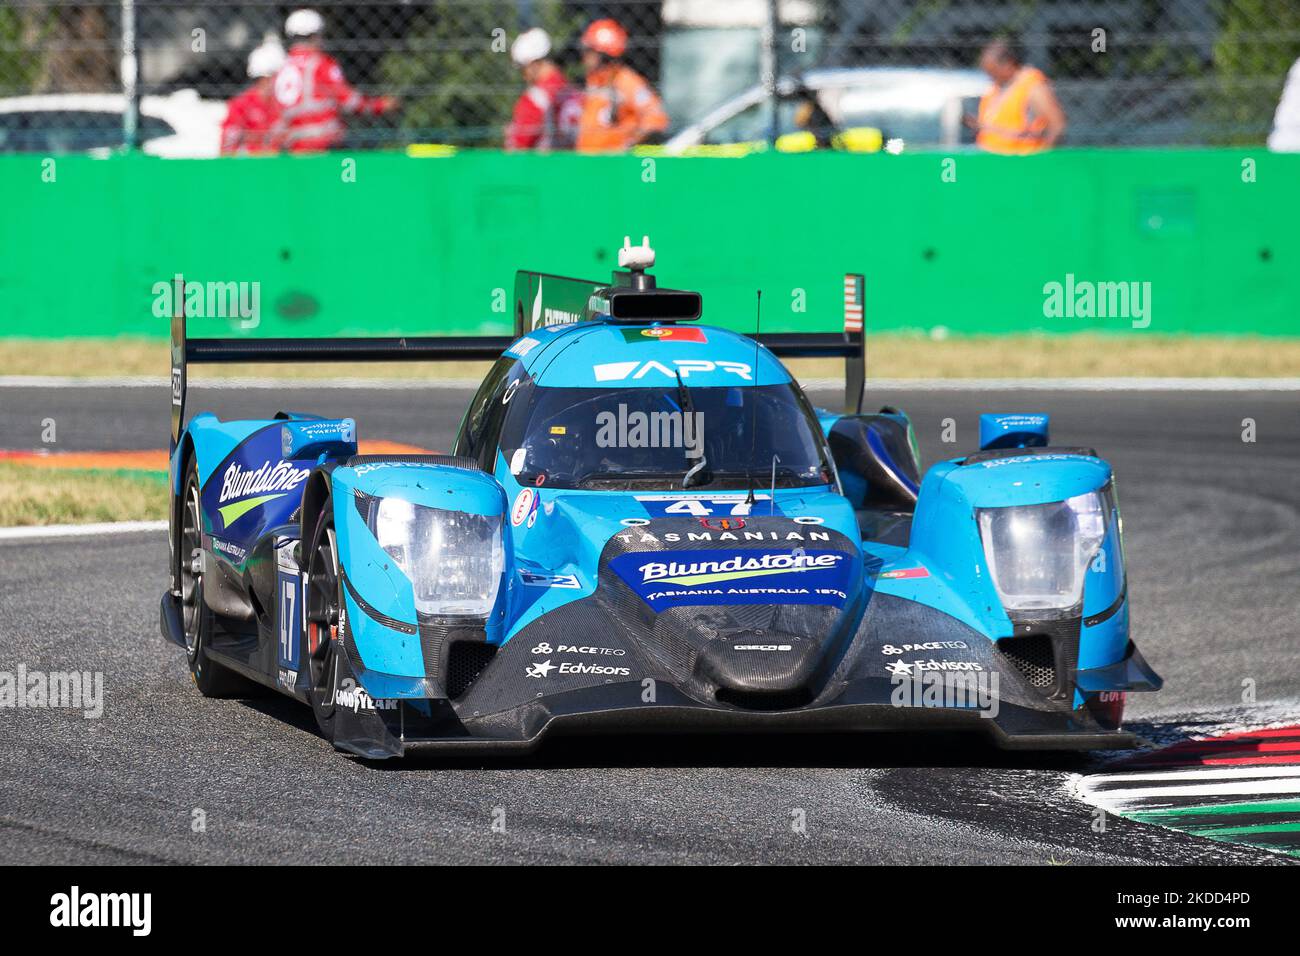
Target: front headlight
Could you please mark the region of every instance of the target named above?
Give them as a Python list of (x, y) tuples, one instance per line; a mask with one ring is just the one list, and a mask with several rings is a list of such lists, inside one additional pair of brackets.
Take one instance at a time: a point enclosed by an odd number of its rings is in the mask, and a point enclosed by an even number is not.
[(1104, 539), (1109, 518), (1108, 494), (1096, 491), (1060, 501), (1037, 505), (977, 509), (977, 518), (985, 556), (1001, 601), (1007, 610), (1043, 617), (1066, 616), (1080, 607), (1086, 573)]
[(501, 516), (483, 516), (422, 506), (397, 498), (381, 498), (371, 510), (371, 527), (382, 549), (388, 553), (413, 583), (416, 609), (423, 614), (486, 617), (494, 607), (504, 565), (504, 548)]

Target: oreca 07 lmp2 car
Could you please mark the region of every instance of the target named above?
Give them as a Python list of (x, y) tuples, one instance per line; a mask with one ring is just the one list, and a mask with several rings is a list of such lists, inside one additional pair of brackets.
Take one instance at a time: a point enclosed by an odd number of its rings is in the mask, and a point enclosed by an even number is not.
[[(845, 331), (748, 336), (700, 323), (700, 294), (656, 287), (646, 244), (624, 247), (610, 284), (520, 271), (515, 284), (516, 337), (305, 340), (189, 339), (182, 313), (173, 319), (173, 428), (170, 586), (160, 605), (163, 635), (184, 648), (196, 686), (205, 696), (238, 695), (263, 684), (310, 705), (322, 734), (338, 748), (369, 758), (398, 756), (412, 748), (481, 753), (528, 750), (549, 733), (970, 730), (1008, 748), (1118, 748), (1134, 743), (1119, 724), (1126, 692), (1158, 689), (1160, 681), (1130, 641), (1124, 553), (1111, 467), (1088, 448), (1050, 447), (1045, 415), (983, 415), (979, 450), (921, 472), (910, 422), (894, 408), (863, 414), (862, 277), (845, 277)], [(185, 421), (187, 365), (197, 362), (451, 358), (495, 358), (464, 417), (450, 455), (358, 456), (356, 424), (289, 411), (256, 421), (222, 421), (205, 412)], [(845, 413), (814, 409), (779, 357), (836, 355), (846, 359)]]

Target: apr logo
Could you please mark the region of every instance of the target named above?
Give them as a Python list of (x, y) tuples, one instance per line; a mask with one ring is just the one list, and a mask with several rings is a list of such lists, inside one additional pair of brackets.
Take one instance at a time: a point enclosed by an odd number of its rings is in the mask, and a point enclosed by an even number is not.
[(612, 559), (611, 568), (655, 612), (674, 606), (762, 604), (813, 604), (839, 606), (845, 604), (855, 561), (849, 553), (825, 549), (771, 550), (767, 549), (721, 550), (703, 551), (646, 551), (625, 553)]
[(217, 509), (222, 518), (223, 527), (228, 527), (251, 510), (270, 501), (283, 497), (302, 483), (310, 473), (310, 469), (298, 468), (282, 460), (273, 465), (268, 460), (255, 470), (248, 470), (233, 462), (224, 473)]
[(610, 363), (592, 366), (596, 382), (639, 380), (651, 375), (675, 381), (678, 375), (684, 380), (694, 373), (726, 372), (744, 381), (752, 381), (752, 367), (745, 363), (730, 361), (714, 361), (699, 359), (676, 359), (666, 364), (653, 360), (643, 362), (629, 361)]

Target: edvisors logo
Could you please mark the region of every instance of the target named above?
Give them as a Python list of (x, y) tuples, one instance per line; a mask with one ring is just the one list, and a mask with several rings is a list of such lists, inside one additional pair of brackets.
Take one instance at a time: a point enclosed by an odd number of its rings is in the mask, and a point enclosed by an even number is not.
[(257, 506), (283, 496), (306, 480), (311, 470), (307, 468), (299, 468), (282, 460), (273, 464), (268, 460), (255, 470), (246, 470), (237, 463), (232, 463), (224, 473), (219, 501), (222, 505), (219, 509), (225, 528)]

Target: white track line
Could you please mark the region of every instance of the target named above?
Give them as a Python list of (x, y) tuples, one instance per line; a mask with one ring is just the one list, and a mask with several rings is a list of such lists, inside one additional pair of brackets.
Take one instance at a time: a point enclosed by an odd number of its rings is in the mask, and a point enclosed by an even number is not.
[(1300, 795), (1300, 780), (1285, 778), (1269, 781), (1255, 780), (1198, 784), (1184, 784), (1165, 787), (1153, 787), (1097, 791), (1086, 785), (1079, 786), (1080, 791), (1091, 802), (1102, 805), (1133, 807), (1149, 803), (1153, 798), (1168, 797), (1185, 797), (1263, 795)]
[[(1135, 392), (1139, 391), (1200, 392), (1300, 391), (1300, 378), (1115, 377), (1111, 378), (1027, 378), (1005, 379), (988, 378), (900, 379), (867, 378), (868, 396), (874, 391), (1042, 391)], [(804, 389), (814, 391), (844, 388), (843, 380), (828, 378), (809, 378), (799, 380)]]
[(166, 531), (169, 522), (161, 521), (131, 521), (74, 525), (28, 526), (0, 528), (0, 541), (9, 540), (26, 540), (46, 538), (77, 537), (126, 533)]
[(1100, 774), (1086, 779), (1102, 784), (1117, 782), (1148, 781), (1153, 782), (1181, 780), (1230, 779), (1285, 777), (1300, 777), (1300, 766), (1282, 765), (1227, 766), (1214, 766), (1197, 769), (1171, 770), (1154, 770), (1138, 773)]
[[(188, 385), (190, 390), (246, 390), (335, 389), (400, 390), (443, 388), (475, 389), (482, 383), (480, 378), (441, 378), (417, 379), (372, 379), (364, 378), (308, 379), (231, 378), (191, 380)], [(79, 388), (112, 389), (154, 388), (161, 389), (170, 387), (169, 379), (146, 377), (111, 377), (0, 376), (0, 388), (64, 389)]]
[[(1071, 784), (1071, 791), (1083, 801), (1113, 812), (1132, 812), (1203, 798), (1285, 796), (1300, 795), (1300, 767), (1267, 765), (1244, 767), (1217, 767), (1136, 773), (1098, 774), (1075, 779)], [(1115, 787), (1116, 783), (1128, 785)]]
[(168, 380), (161, 377), (131, 376), (102, 377), (51, 376), (45, 375), (10, 375), (0, 377), (0, 388), (68, 388), (72, 387), (93, 388), (139, 388), (162, 387), (167, 385)]
[[(1113, 378), (1021, 378), (1017, 379), (947, 378), (867, 379), (868, 391), (992, 391), (1183, 392), (1300, 392), (1300, 378), (1117, 377)], [(286, 390), (291, 389), (333, 389), (407, 390), (444, 388), (473, 389), (480, 385), (480, 379), (439, 377), (419, 379), (384, 379), (362, 378), (312, 379), (227, 378), (191, 381), (190, 389)], [(167, 388), (171, 382), (163, 377), (0, 376), (0, 388), (60, 389), (71, 388), (115, 389), (120, 388)], [(841, 378), (804, 378), (801, 386), (810, 391), (839, 390), (845, 386)]]

